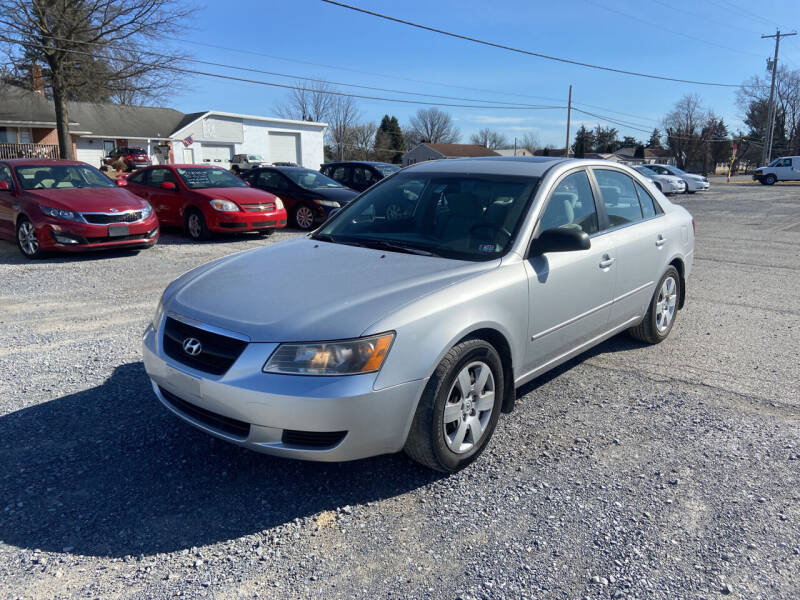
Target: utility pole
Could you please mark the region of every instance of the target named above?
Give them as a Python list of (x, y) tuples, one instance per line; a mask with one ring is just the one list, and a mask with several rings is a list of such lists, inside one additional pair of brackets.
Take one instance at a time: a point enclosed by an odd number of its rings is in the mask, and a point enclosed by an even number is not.
[(568, 108), (567, 119), (566, 137), (565, 154), (565, 158), (569, 158), (570, 150), (569, 152), (570, 144), (570, 130), (571, 108), (572, 84), (569, 87)]
[(761, 39), (775, 38), (775, 45), (774, 58), (771, 64), (772, 75), (766, 129), (766, 137), (763, 149), (762, 157), (762, 161), (765, 165), (769, 163), (771, 158), (774, 134), (774, 125), (777, 111), (776, 108), (775, 95), (776, 79), (778, 67), (778, 62), (779, 46), (781, 37), (785, 37), (797, 35), (796, 31), (782, 34), (778, 28), (775, 35), (762, 35)]

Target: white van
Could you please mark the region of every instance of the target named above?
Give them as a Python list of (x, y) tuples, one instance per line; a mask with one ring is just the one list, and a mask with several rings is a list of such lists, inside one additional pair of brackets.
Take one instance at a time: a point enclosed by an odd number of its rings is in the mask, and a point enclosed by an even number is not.
[(779, 181), (800, 181), (800, 156), (794, 156), (792, 157), (781, 157), (774, 160), (767, 166), (757, 168), (753, 174), (753, 180), (757, 180), (764, 185), (771, 185)]

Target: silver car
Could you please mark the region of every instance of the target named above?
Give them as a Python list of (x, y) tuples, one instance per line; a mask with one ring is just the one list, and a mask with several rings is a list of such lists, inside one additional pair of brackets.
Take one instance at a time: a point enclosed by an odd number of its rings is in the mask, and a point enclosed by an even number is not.
[(685, 193), (687, 188), (686, 182), (680, 177), (669, 174), (662, 174), (651, 169), (649, 165), (640, 165), (633, 167), (637, 172), (651, 180), (657, 189), (664, 194), (674, 194)]
[(685, 192), (689, 194), (699, 191), (707, 191), (710, 187), (710, 183), (707, 177), (688, 173), (677, 167), (671, 165), (653, 164), (645, 164), (644, 167), (660, 175), (671, 175), (682, 179), (686, 185)]
[(452, 473), (473, 461), (487, 445), (501, 414), (514, 409), (515, 388), (623, 330), (650, 344), (666, 339), (682, 306), (693, 259), (694, 222), (686, 210), (669, 202), (648, 180), (629, 168), (602, 161), (507, 157), (434, 161), (408, 167), (368, 190), (311, 234), (219, 259), (188, 272), (169, 285), (143, 338), (144, 363), (157, 397), (172, 412), (203, 431), (254, 450), (287, 457), (325, 461), (342, 461), (405, 450), (412, 458), (434, 469)]

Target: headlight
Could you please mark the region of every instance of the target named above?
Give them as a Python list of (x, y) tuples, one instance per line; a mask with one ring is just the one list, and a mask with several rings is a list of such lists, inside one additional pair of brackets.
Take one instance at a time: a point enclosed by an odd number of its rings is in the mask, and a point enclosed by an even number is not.
[(280, 344), (263, 367), (263, 372), (270, 373), (325, 376), (350, 375), (379, 371), (394, 340), (394, 333), (387, 333), (358, 339), (333, 342), (301, 343)]
[(277, 210), (281, 210), (285, 208), (283, 203), (281, 199), (279, 197), (275, 197), (275, 201), (274, 201), (276, 209)]
[(226, 200), (218, 199), (210, 200), (210, 204), (215, 210), (223, 212), (234, 212), (239, 211), (239, 207), (233, 202)]
[(152, 323), (153, 328), (157, 331), (160, 326), (162, 319), (163, 321), (164, 312), (163, 299), (164, 298), (160, 299), (155, 312), (153, 316)]
[(143, 219), (148, 219), (152, 212), (152, 208), (150, 204), (146, 202), (146, 206), (141, 210), (141, 218)]
[(340, 208), (340, 203), (335, 201), (320, 199), (315, 199), (314, 202), (319, 205), (334, 208)]
[(66, 220), (83, 222), (82, 217), (78, 213), (66, 210), (44, 206), (40, 206), (40, 210), (45, 214), (51, 217)]

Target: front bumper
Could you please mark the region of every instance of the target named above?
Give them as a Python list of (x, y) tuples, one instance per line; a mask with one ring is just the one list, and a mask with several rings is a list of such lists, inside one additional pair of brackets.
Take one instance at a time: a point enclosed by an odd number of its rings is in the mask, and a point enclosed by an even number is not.
[(207, 433), (259, 452), (298, 459), (321, 461), (347, 461), (401, 450), (405, 442), (418, 401), (428, 379), (412, 381), (380, 390), (373, 389), (378, 374), (338, 377), (292, 376), (262, 373), (263, 364), (277, 345), (273, 343), (250, 343), (226, 373), (220, 376), (210, 375), (177, 362), (163, 353), (158, 335), (150, 325), (143, 336), (144, 364), (158, 399), (175, 415)]
[[(146, 219), (132, 223), (124, 223), (105, 225), (87, 224), (44, 217), (41, 221), (35, 223), (37, 235), (42, 250), (76, 251), (97, 250), (114, 248), (147, 247), (151, 246), (157, 242), (159, 235), (159, 223), (154, 213)], [(127, 234), (114, 236), (110, 235), (110, 229), (120, 226), (127, 226)]]
[(685, 192), (687, 184), (682, 180), (679, 182), (664, 182), (664, 193), (668, 193), (670, 194), (677, 193), (681, 193)]
[(285, 227), (287, 223), (287, 217), (285, 208), (267, 212), (232, 212), (228, 213), (211, 209), (212, 214), (207, 217), (207, 226), (210, 231), (221, 232), (242, 232), (281, 228)]

